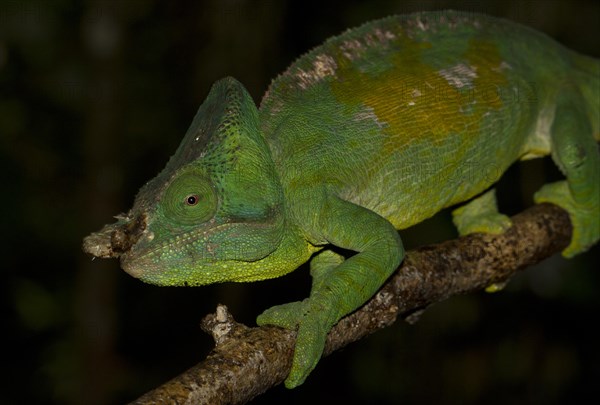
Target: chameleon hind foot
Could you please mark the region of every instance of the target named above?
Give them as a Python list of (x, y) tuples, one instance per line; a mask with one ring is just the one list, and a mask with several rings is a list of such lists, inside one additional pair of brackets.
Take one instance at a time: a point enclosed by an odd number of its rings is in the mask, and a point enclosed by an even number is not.
[(559, 206), (568, 212), (573, 226), (573, 234), (570, 244), (563, 250), (562, 255), (567, 258), (572, 257), (580, 253), (585, 251), (600, 239), (600, 207), (590, 207), (586, 208), (582, 207), (575, 202), (569, 189), (567, 181), (560, 181), (554, 183), (546, 184), (535, 194), (534, 199), (535, 203), (552, 203)]
[[(503, 232), (511, 226), (511, 222), (510, 218), (498, 212), (495, 193), (495, 189), (491, 189), (463, 206), (456, 209), (452, 212), (453, 217), (453, 221), (461, 236), (473, 233), (483, 233), (498, 234)], [(506, 283), (495, 283), (486, 287), (485, 292), (492, 293), (500, 291), (505, 287)]]
[(495, 234), (502, 233), (511, 226), (511, 221), (509, 217), (498, 212), (495, 194), (495, 190), (491, 189), (485, 193), (466, 204), (452, 211), (453, 221), (460, 235), (465, 235), (473, 233), (488, 233)]

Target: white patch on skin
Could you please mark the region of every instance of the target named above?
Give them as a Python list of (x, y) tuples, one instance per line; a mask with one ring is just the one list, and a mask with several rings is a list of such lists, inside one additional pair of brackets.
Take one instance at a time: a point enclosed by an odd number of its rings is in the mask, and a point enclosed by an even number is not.
[(298, 84), (300, 88), (305, 89), (325, 78), (329, 76), (334, 76), (337, 68), (337, 64), (331, 55), (321, 54), (316, 56), (313, 62), (313, 69), (307, 71), (300, 69), (297, 70), (296, 76), (299, 80)]
[[(413, 99), (417, 99), (416, 98), (421, 96), (422, 94), (420, 90), (415, 88), (415, 89), (412, 90), (411, 95)], [(416, 105), (416, 102), (414, 100), (410, 100), (407, 104), (408, 106), (412, 106)]]
[(350, 60), (353, 60), (361, 56), (364, 51), (364, 45), (359, 41), (355, 39), (345, 41), (341, 44), (340, 48), (344, 57)]
[(355, 121), (359, 121), (368, 120), (374, 122), (377, 126), (380, 129), (388, 125), (385, 122), (379, 121), (377, 116), (374, 112), (373, 108), (371, 107), (366, 107), (361, 111), (359, 112), (354, 115), (354, 119)]
[(526, 160), (541, 157), (550, 154), (551, 150), (551, 128), (555, 115), (555, 106), (546, 106), (539, 113), (535, 128), (529, 136), (527, 141), (524, 146), (520, 160)]
[(458, 89), (464, 87), (471, 88), (473, 79), (477, 78), (476, 68), (467, 65), (462, 63), (447, 69), (443, 69), (438, 72), (444, 79), (446, 79), (451, 86)]
[(388, 42), (395, 39), (397, 37), (391, 32), (387, 31), (383, 31), (377, 27), (373, 31), (368, 33), (364, 36), (364, 40), (367, 46), (368, 47), (381, 46), (382, 44), (387, 45)]
[(344, 57), (350, 60), (354, 60), (361, 57), (367, 49), (376, 46), (385, 45), (389, 42), (396, 39), (396, 35), (392, 32), (378, 28), (377, 28), (370, 32), (369, 32), (359, 39), (350, 39), (345, 41), (340, 45), (340, 49)]
[(315, 75), (320, 79), (324, 77), (334, 75), (337, 68), (337, 65), (335, 61), (332, 57), (328, 55), (322, 54), (323, 55), (318, 55), (313, 63)]
[(384, 43), (389, 41), (390, 40), (394, 40), (396, 37), (392, 32), (388, 31), (383, 31), (378, 28), (376, 29), (375, 29), (374, 33), (380, 41)]
[(497, 72), (501, 72), (505, 70), (512, 70), (512, 66), (510, 66), (507, 62), (503, 61), (497, 67), (493, 68), (491, 68), (491, 70)]

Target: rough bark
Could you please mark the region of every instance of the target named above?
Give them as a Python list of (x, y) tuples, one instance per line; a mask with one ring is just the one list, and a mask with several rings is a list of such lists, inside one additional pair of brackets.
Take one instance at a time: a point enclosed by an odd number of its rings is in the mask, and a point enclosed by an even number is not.
[[(426, 307), (454, 295), (481, 289), (495, 283), (505, 283), (518, 271), (538, 262), (562, 250), (570, 241), (572, 229), (567, 212), (553, 205), (541, 203), (513, 217), (513, 227), (499, 235), (474, 234), (434, 245), (422, 247), (408, 253), (402, 265), (375, 296), (361, 308), (343, 319), (330, 332), (325, 350), (326, 355), (377, 330), (392, 324), (399, 316), (413, 323)], [(134, 404), (178, 403), (183, 404), (242, 404), (283, 381), (291, 365), (295, 333), (274, 327), (249, 327), (235, 322), (224, 306), (219, 306), (215, 314), (207, 315), (203, 321), (203, 329), (215, 337), (216, 346), (206, 359), (177, 377), (136, 400)]]

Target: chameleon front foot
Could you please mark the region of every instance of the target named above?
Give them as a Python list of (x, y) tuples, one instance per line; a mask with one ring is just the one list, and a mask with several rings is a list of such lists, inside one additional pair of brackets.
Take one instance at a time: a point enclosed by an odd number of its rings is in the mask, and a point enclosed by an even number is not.
[(302, 384), (320, 360), (328, 333), (332, 325), (319, 313), (318, 309), (312, 307), (309, 299), (302, 301), (275, 306), (264, 311), (257, 319), (257, 324), (261, 326), (266, 325), (274, 325), (289, 329), (298, 327), (298, 331), (291, 371), (285, 381), (285, 386), (289, 389), (294, 388)]

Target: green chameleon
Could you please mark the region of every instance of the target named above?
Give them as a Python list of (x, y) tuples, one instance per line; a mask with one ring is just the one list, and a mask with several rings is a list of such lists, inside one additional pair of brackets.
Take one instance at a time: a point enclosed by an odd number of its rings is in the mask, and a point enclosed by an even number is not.
[[(310, 259), (312, 286), (309, 298), (267, 309), (256, 322), (298, 329), (292, 369), (285, 382), (288, 388), (301, 385), (320, 359), (328, 332), (338, 321), (371, 298), (403, 260), (404, 250), (398, 231), (426, 219), (446, 207), (475, 198), (453, 213), (460, 234), (475, 232), (501, 232), (511, 225), (508, 217), (498, 213), (492, 185), (513, 162), (550, 154), (567, 179), (543, 186), (535, 195), (535, 202), (553, 202), (568, 211), (574, 228), (572, 241), (562, 254), (568, 258), (586, 250), (600, 239), (600, 157), (596, 140), (600, 140), (600, 61), (570, 51), (544, 35), (521, 25), (479, 14), (455, 12), (427, 12), (376, 20), (332, 38), (298, 59), (272, 82), (258, 109), (242, 84), (230, 77), (216, 82), (198, 111), (182, 142), (161, 173), (141, 188), (130, 211), (84, 240), (84, 250), (96, 257), (118, 257), (124, 271), (149, 283), (167, 286), (195, 286), (227, 281), (244, 282), (283, 276)], [(346, 259), (328, 248), (332, 245), (357, 253)]]

